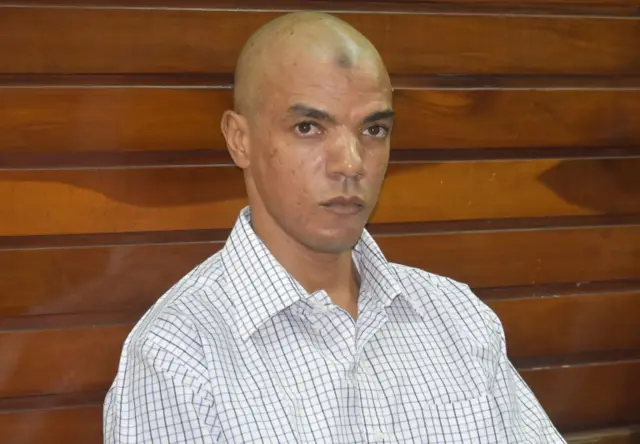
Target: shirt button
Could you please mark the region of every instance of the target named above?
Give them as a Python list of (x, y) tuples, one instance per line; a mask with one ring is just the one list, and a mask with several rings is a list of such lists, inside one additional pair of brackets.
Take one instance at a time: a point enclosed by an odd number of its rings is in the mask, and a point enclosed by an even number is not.
[(373, 436), (374, 440), (379, 441), (383, 441), (388, 438), (387, 437), (387, 436), (383, 429), (376, 429), (375, 431), (374, 429)]

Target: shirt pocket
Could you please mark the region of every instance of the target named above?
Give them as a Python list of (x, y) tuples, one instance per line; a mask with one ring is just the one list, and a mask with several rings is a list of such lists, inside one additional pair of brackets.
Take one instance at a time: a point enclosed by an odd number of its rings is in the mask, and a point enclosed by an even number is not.
[(497, 404), (490, 395), (485, 394), (472, 398), (449, 403), (437, 402), (424, 402), (410, 414), (405, 423), (399, 422), (395, 434), (399, 442), (411, 442), (446, 444), (470, 443), (487, 444), (505, 444), (507, 440), (501, 423)]

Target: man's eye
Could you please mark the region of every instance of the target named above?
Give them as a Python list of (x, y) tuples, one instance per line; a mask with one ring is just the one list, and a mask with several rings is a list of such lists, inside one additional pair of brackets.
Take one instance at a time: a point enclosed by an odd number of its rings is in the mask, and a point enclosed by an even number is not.
[(388, 134), (388, 130), (389, 129), (384, 126), (380, 125), (374, 125), (365, 129), (365, 135), (372, 137), (378, 138), (382, 138), (386, 136)]
[(305, 136), (313, 135), (318, 134), (321, 132), (317, 125), (312, 122), (301, 122), (295, 125), (295, 129), (298, 134)]

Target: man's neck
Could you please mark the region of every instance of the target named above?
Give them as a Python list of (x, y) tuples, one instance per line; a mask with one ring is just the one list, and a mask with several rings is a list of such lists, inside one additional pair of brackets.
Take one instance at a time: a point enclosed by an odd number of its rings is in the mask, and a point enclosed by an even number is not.
[(287, 271), (309, 294), (323, 289), (335, 304), (347, 311), (355, 318), (357, 314), (357, 305), (360, 281), (357, 270), (353, 262), (351, 250), (338, 253), (326, 253), (316, 252), (296, 241), (274, 224), (253, 218), (252, 223), (253, 228), (257, 235), (276, 259)]

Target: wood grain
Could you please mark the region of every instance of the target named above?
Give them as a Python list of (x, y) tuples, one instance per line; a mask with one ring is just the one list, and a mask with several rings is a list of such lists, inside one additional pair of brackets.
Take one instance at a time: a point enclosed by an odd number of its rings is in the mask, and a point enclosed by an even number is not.
[(57, 394), (106, 389), (115, 375), (122, 345), (126, 336), (131, 329), (131, 325), (104, 325), (92, 327), (54, 330), (39, 330), (8, 332), (0, 332), (0, 353), (3, 357), (0, 367), (0, 397), (15, 397), (48, 394)]
[[(218, 125), (223, 111), (231, 106), (232, 90), (211, 88), (41, 87), (21, 88), (5, 87), (0, 91), (0, 152), (5, 153), (74, 153), (94, 152), (227, 150)], [(443, 149), (474, 148), (539, 148), (619, 146), (640, 147), (640, 89), (620, 90), (528, 89), (487, 89), (431, 90), (399, 89), (395, 92), (394, 104), (397, 116), (391, 144), (396, 149), (434, 148)]]
[(0, 280), (4, 281), (4, 297), (0, 298), (0, 316), (34, 316), (51, 314), (134, 311), (141, 312), (147, 309), (156, 299), (194, 267), (221, 247), (222, 243), (183, 243), (162, 245), (127, 245), (115, 247), (93, 247), (85, 248), (14, 250), (0, 251)]
[(4, 442), (9, 443), (32, 444), (58, 444), (67, 443), (102, 444), (102, 407), (97, 405), (72, 408), (56, 409), (28, 410), (0, 413), (0, 429), (2, 433)]
[[(517, 89), (542, 89), (561, 90), (581, 88), (587, 90), (623, 89), (636, 90), (640, 87), (640, 74), (624, 74), (620, 75), (602, 74), (598, 75), (564, 74), (531, 75), (523, 74), (470, 74), (444, 75), (433, 73), (416, 76), (409, 74), (391, 74), (390, 78), (395, 89), (435, 89), (440, 90), (455, 89)], [(174, 88), (205, 89), (210, 88), (233, 89), (234, 72), (221, 73), (110, 73), (101, 74), (83, 73), (0, 73), (0, 88), (80, 88)]]
[[(0, 201), (9, 203), (0, 207), (0, 235), (7, 236), (230, 228), (246, 202), (242, 172), (234, 167), (182, 167), (176, 168), (81, 169), (73, 170), (0, 170)], [(378, 206), (370, 221), (381, 223), (588, 215), (619, 215), (640, 213), (640, 158), (634, 159), (587, 159), (562, 161), (552, 160), (396, 164), (390, 165)]]
[(223, 111), (232, 106), (231, 91), (222, 89), (136, 88), (96, 88), (0, 88), (0, 101), (8, 105), (0, 108), (0, 151), (15, 152), (56, 152), (166, 150), (182, 151), (208, 149), (227, 150), (220, 129), (220, 121)]
[(581, 432), (566, 434), (565, 438), (569, 444), (638, 444), (640, 441), (640, 428), (636, 426), (631, 426), (627, 427), (623, 427), (602, 429), (590, 430)]
[(558, 428), (563, 432), (609, 427), (623, 426), (640, 422), (640, 380), (637, 376), (640, 371), (640, 361), (632, 361), (563, 367), (532, 369), (520, 372)]
[[(232, 71), (240, 48), (255, 29), (280, 13), (206, 10), (138, 9), (22, 8), (5, 6), (0, 15), (0, 73), (223, 73)], [(634, 20), (587, 17), (557, 17), (466, 15), (340, 13), (342, 17), (359, 29), (379, 50), (390, 72), (394, 74), (549, 74), (637, 74), (640, 68), (640, 55), (637, 50), (640, 31)]]
[(638, 321), (640, 317), (640, 291), (631, 292), (557, 295), (545, 297), (491, 300), (487, 303), (498, 315), (504, 327), (509, 354), (513, 357), (525, 357), (582, 353), (610, 350), (626, 350), (640, 349), (640, 334), (638, 334)]
[(640, 146), (640, 90), (580, 90), (544, 89), (540, 90), (477, 89), (473, 90), (397, 90), (394, 97), (399, 117), (392, 136), (394, 148), (502, 148), (551, 147)]
[(467, 283), (474, 287), (497, 287), (569, 282), (574, 283), (623, 279), (632, 279), (640, 277), (640, 227), (613, 227), (528, 231), (505, 231), (491, 232), (438, 234), (422, 236), (379, 237), (379, 243), (389, 260), (417, 267)]
[[(398, 236), (375, 236), (389, 260), (414, 266), (468, 283), (474, 288), (520, 286), (541, 284), (636, 279), (640, 278), (640, 226), (504, 231)], [(223, 243), (199, 241), (173, 244), (101, 246), (90, 247), (0, 250), (0, 280), (3, 284), (5, 298), (0, 298), (0, 316), (28, 316), (75, 313), (143, 311), (193, 267), (220, 249)], [(555, 343), (526, 343), (525, 330), (519, 333), (513, 316), (529, 303), (524, 300), (521, 304), (492, 302), (503, 314), (509, 330), (515, 330), (513, 340), (529, 354), (536, 353), (537, 347), (550, 346), (554, 353), (566, 346), (571, 339), (558, 337)], [(608, 325), (615, 320), (606, 314), (598, 321), (592, 307), (605, 305), (605, 298), (585, 299), (584, 320), (577, 315), (562, 329), (577, 325)], [(541, 302), (539, 316), (554, 310), (554, 316), (571, 315), (573, 299), (549, 307), (550, 302)], [(627, 300), (630, 317), (637, 309), (637, 303), (630, 296), (618, 295), (611, 299), (612, 314), (620, 314)], [(581, 343), (597, 348), (599, 343), (594, 333), (584, 332)], [(619, 337), (613, 332), (607, 332), (619, 345), (625, 342), (623, 328)], [(516, 318), (525, 329), (532, 322)], [(620, 326), (628, 326), (629, 318), (622, 317)], [(634, 339), (628, 338), (627, 345), (635, 344)], [(546, 327), (546, 334), (552, 334), (553, 329)], [(577, 298), (575, 304), (583, 303)]]
[[(560, 14), (592, 14), (635, 15), (637, 4), (634, 0), (531, 0), (524, 1), (516, 0), (451, 0), (439, 3), (422, 0), (399, 0), (391, 1), (369, 0), (273, 0), (268, 3), (258, 0), (129, 0), (126, 6), (146, 8), (169, 7), (185, 9), (194, 8), (225, 8), (273, 10), (289, 9), (293, 8), (298, 9), (346, 11), (424, 12), (485, 12), (505, 13), (506, 12)], [(61, 0), (18, 0), (10, 3), (22, 5), (46, 5), (79, 7), (83, 5), (98, 6), (122, 6), (121, 2), (110, 0), (79, 1), (73, 2)]]

